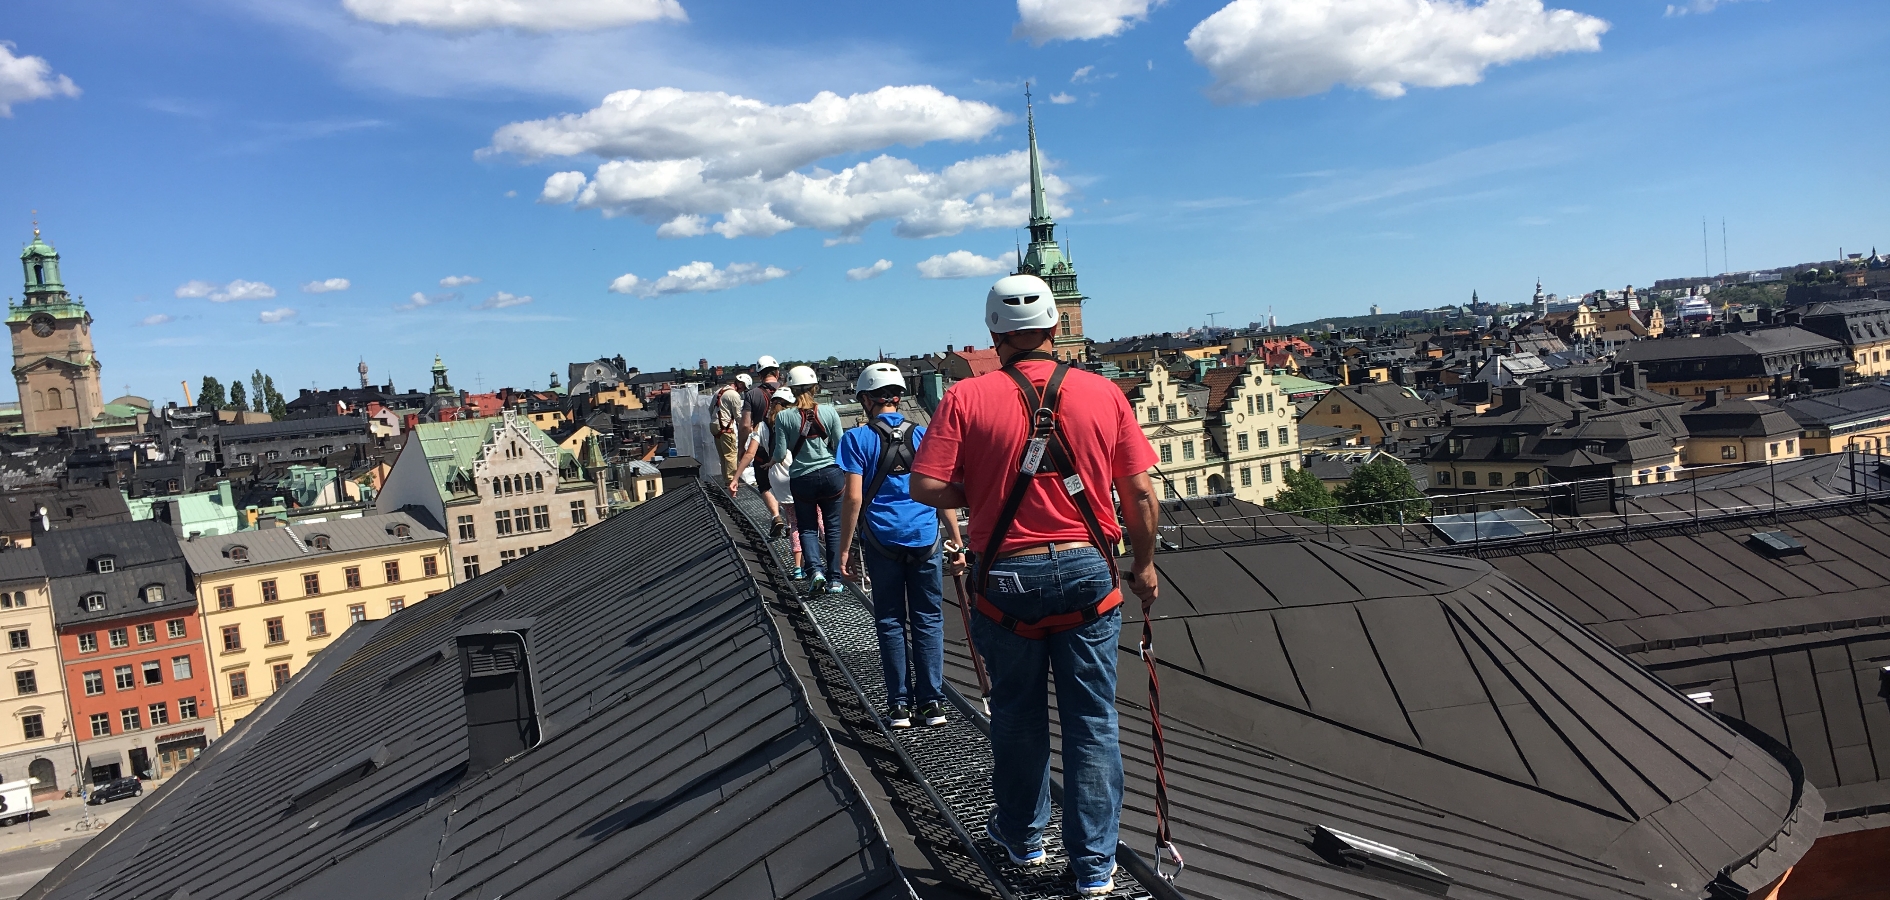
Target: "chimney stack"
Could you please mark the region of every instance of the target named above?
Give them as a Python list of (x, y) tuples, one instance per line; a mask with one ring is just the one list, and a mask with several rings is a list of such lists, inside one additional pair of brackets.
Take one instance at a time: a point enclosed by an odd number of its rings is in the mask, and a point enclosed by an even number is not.
[(1506, 410), (1514, 410), (1523, 407), (1527, 387), (1520, 385), (1503, 386), (1501, 391), (1502, 401), (1502, 408)]
[(455, 637), (460, 664), (468, 749), (468, 774), (483, 773), (538, 744), (541, 734), (535, 707), (535, 698), (526, 637), (535, 620), (528, 618), (480, 623), (463, 628)]
[(1714, 388), (1706, 392), (1705, 398), (1700, 405), (1700, 408), (1712, 408), (1718, 406), (1725, 397), (1726, 392), (1726, 388)]

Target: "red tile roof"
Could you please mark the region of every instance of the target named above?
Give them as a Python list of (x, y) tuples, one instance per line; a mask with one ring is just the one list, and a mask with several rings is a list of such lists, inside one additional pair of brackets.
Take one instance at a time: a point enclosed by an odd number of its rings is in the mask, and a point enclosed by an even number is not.
[(963, 350), (949, 351), (951, 355), (957, 356), (964, 359), (973, 377), (1000, 370), (1001, 365), (997, 352), (993, 349), (972, 349), (968, 347)]

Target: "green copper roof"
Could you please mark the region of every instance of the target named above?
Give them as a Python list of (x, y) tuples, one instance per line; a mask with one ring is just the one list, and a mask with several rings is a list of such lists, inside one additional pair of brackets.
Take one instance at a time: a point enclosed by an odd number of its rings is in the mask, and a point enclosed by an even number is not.
[(1324, 391), (1334, 387), (1333, 385), (1286, 373), (1275, 373), (1270, 376), (1280, 388), (1290, 395)]
[(36, 228), (33, 241), (23, 249), (20, 258), (26, 260), (33, 258), (58, 258), (58, 253), (52, 246), (46, 243), (40, 238), (38, 230)]
[[(450, 498), (464, 491), (454, 485), (471, 477), (482, 448), (495, 431), (504, 427), (504, 418), (485, 418), (439, 423), (424, 423), (417, 426), (413, 436), (419, 440), (441, 497)], [(530, 438), (561, 467), (570, 455), (528, 419), (516, 418)]]
[(1047, 199), (1042, 176), (1042, 167), (1034, 129), (1034, 110), (1030, 103), (1027, 89), (1027, 116), (1028, 152), (1031, 198), (1031, 225), (1049, 223), (1051, 219), (1047, 207)]

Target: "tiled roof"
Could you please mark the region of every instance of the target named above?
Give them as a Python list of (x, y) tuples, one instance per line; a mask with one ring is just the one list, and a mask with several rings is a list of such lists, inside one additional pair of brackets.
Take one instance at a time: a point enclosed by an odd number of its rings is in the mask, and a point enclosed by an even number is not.
[(1782, 408), (1799, 423), (1806, 426), (1840, 427), (1846, 424), (1872, 421), (1890, 416), (1890, 384), (1876, 382), (1801, 396), (1781, 402)]

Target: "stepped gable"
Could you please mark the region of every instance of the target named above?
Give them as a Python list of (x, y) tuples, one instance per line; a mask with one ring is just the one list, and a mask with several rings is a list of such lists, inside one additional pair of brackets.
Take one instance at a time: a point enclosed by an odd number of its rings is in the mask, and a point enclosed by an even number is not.
[[(50, 873), (28, 896), (64, 898), (281, 898), (706, 897), (885, 898), (910, 896), (882, 832), (807, 702), (751, 575), (765, 551), (746, 542), (701, 488), (675, 491), (393, 616), (353, 626), (291, 682), (191, 766)], [(469, 727), (463, 663), (479, 678), (497, 655), (461, 657), (460, 641), (522, 633), (529, 690), (503, 696), (532, 698), (541, 740), (521, 752), (480, 757)]]

